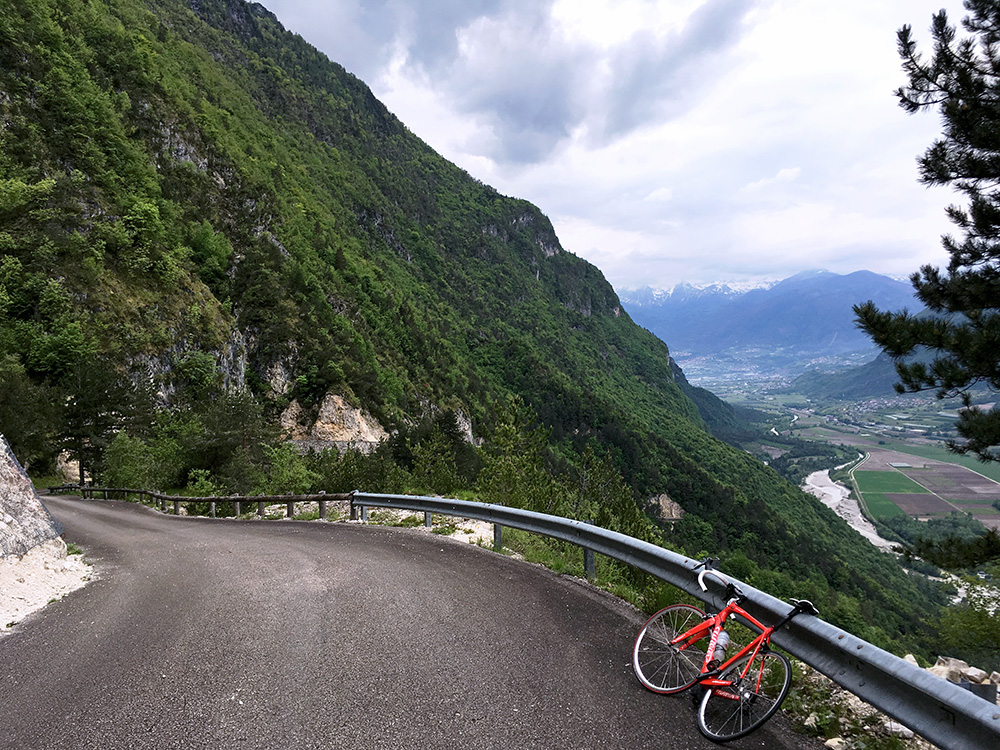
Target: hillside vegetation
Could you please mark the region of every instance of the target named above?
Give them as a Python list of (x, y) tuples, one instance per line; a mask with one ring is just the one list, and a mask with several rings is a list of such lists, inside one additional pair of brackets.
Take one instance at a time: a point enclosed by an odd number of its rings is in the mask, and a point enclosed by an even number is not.
[[(468, 491), (477, 496), (593, 518), (688, 552), (722, 554), (725, 570), (777, 595), (809, 596), (831, 620), (879, 643), (919, 649), (936, 605), (891, 559), (871, 547), (826, 508), (753, 458), (710, 435), (697, 408), (675, 382), (666, 345), (630, 321), (600, 271), (562, 248), (550, 222), (534, 205), (499, 194), (437, 155), (378, 102), (364, 84), (283, 28), (263, 7), (233, 0), (9, 0), (0, 19), (0, 426), (24, 461), (42, 469), (66, 448), (95, 476), (186, 488), (374, 490), (390, 485), (430, 492)], [(330, 392), (369, 412), (396, 437), (379, 454), (297, 457), (279, 442), (278, 417), (293, 400), (308, 420)], [(658, 493), (667, 493), (688, 512), (674, 527), (656, 528), (640, 511)], [(457, 437), (465, 420), (485, 443), (476, 450)], [(728, 430), (733, 413), (718, 414)]]

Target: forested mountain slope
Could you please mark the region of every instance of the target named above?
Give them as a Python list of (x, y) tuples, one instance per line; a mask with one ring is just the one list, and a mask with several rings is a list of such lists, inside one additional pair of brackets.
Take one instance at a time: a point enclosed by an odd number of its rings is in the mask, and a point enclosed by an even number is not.
[(363, 408), (393, 432), (446, 409), (469, 418), (476, 436), (490, 436), (505, 398), (519, 395), (549, 430), (553, 453), (572, 466), (590, 443), (609, 456), (639, 501), (667, 492), (688, 511), (665, 540), (690, 552), (723, 553), (732, 572), (774, 592), (812, 596), (834, 620), (879, 640), (917, 630), (927, 600), (891, 560), (872, 548), (825, 508), (749, 456), (709, 436), (694, 404), (674, 382), (666, 345), (631, 322), (599, 270), (562, 249), (549, 221), (534, 205), (500, 195), (436, 154), (379, 103), (364, 84), (283, 28), (262, 6), (231, 0), (8, 0), (0, 17), (0, 362), (0, 427), (37, 460), (64, 444), (100, 471), (102, 436), (144, 421), (121, 408), (121, 383), (151, 382), (162, 410), (150, 419), (179, 445), (193, 428), (175, 416), (213, 388), (248, 393), (270, 424), (294, 400), (308, 419), (329, 392)]

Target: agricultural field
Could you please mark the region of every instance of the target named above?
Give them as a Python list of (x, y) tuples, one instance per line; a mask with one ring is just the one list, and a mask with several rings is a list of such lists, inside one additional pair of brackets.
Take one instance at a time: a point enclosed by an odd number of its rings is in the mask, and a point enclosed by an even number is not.
[(853, 472), (855, 486), (870, 514), (877, 518), (905, 515), (918, 519), (927, 519), (955, 512), (968, 513), (988, 527), (1000, 529), (1000, 510), (993, 503), (1000, 503), (1000, 463), (983, 463), (974, 457), (955, 454), (946, 449), (946, 441), (955, 438), (954, 424), (958, 413), (933, 397), (893, 397), (820, 406), (811, 404), (807, 397), (797, 394), (744, 394), (741, 403), (769, 414), (776, 432), (783, 436), (853, 448), (867, 457)]
[(876, 517), (887, 517), (904, 514), (921, 520), (954, 512), (969, 513), (987, 527), (1000, 528), (1000, 511), (992, 504), (1000, 499), (1000, 485), (995, 481), (964, 466), (925, 459), (918, 459), (893, 451), (873, 449), (863, 467), (853, 472), (854, 480), (871, 514)]

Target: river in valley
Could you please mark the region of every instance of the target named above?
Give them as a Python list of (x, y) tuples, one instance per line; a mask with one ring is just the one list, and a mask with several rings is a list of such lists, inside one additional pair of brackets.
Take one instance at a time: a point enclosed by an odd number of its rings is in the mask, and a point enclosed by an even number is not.
[(863, 516), (857, 501), (851, 497), (849, 489), (843, 485), (833, 481), (830, 477), (828, 470), (814, 472), (806, 477), (803, 489), (818, 498), (842, 518), (847, 521), (849, 525), (874, 545), (885, 550), (890, 550), (896, 544), (879, 536), (873, 524)]

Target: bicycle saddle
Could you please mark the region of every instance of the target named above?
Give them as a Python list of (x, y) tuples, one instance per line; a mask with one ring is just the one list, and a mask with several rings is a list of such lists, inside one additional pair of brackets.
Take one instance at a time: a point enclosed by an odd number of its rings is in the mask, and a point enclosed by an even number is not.
[(818, 616), (820, 611), (813, 605), (811, 601), (804, 599), (789, 599), (790, 602), (796, 610), (802, 613)]

